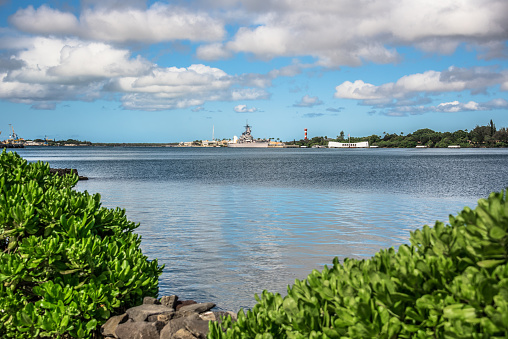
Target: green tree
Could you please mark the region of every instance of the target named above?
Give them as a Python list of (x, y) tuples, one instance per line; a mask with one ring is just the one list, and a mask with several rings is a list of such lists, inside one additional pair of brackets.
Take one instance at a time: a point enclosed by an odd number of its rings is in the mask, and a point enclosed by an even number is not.
[(490, 130), (490, 135), (491, 137), (495, 134), (496, 130), (496, 128), (492, 120), (491, 119), (489, 124)]
[(345, 135), (344, 131), (341, 131), (337, 139), (339, 140), (337, 141), (344, 141), (344, 137)]

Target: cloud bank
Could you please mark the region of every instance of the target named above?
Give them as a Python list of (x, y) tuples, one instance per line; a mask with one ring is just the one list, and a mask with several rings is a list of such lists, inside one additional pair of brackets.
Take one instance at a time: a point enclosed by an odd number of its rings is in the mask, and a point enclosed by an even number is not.
[[(305, 0), (266, 0), (261, 6), (257, 0), (232, 0), (211, 2), (202, 0), (182, 2), (177, 5), (155, 2), (148, 7), (142, 6), (144, 2), (130, 1), (120, 5), (118, 1), (95, 2), (86, 0), (79, 16), (44, 5), (37, 8), (30, 6), (20, 9), (10, 17), (10, 23), (20, 31), (35, 34), (69, 36), (105, 42), (135, 42), (148, 43), (181, 40), (209, 42), (197, 47), (196, 55), (203, 60), (227, 59), (236, 53), (249, 53), (262, 60), (280, 57), (312, 56), (318, 64), (326, 67), (357, 66), (365, 62), (386, 63), (397, 62), (401, 57), (396, 49), (400, 46), (414, 46), (426, 52), (445, 54), (450, 54), (462, 43), (481, 50), (484, 58), (507, 56), (506, 37), (508, 33), (508, 22), (505, 17), (508, 12), (508, 2), (501, 0), (472, 0), (463, 2), (431, 0), (368, 0), (314, 1), (311, 6)], [(231, 26), (229, 35), (226, 28)]]
[[(430, 53), (451, 54), (459, 47), (478, 50), (481, 59), (508, 58), (506, 39), (508, 35), (508, 2), (504, 0), (441, 1), (437, 0), (316, 0), (310, 6), (307, 0), (221, 0), (212, 2), (204, 0), (181, 1), (170, 4), (160, 1), (148, 2), (141, 0), (82, 0), (80, 9), (72, 11), (45, 5), (20, 8), (9, 17), (10, 27), (0, 31), (0, 99), (29, 104), (34, 108), (55, 107), (55, 103), (68, 100), (92, 101), (101, 98), (119, 97), (124, 108), (153, 111), (200, 106), (210, 101), (238, 101), (267, 99), (271, 96), (267, 90), (279, 77), (294, 77), (310, 66), (333, 69), (370, 63), (382, 64), (399, 62), (405, 57), (400, 48), (408, 46)], [(444, 71), (429, 71), (405, 76), (392, 83), (375, 85), (366, 80), (344, 81), (335, 88), (335, 98), (357, 100), (363, 105), (391, 110), (395, 113), (405, 108), (429, 107), (431, 96), (437, 93), (469, 91), (473, 94), (484, 93), (493, 86), (507, 92), (508, 82), (506, 71), (479, 67), (466, 69), (452, 67)], [(229, 74), (221, 68), (205, 65), (213, 61), (245, 57), (263, 60), (292, 57), (293, 63), (261, 74), (254, 73)], [(139, 51), (154, 45), (172, 48), (179, 43), (189, 48), (197, 59), (186, 65), (160, 66)], [(313, 107), (324, 103), (318, 98), (307, 95), (293, 105), (299, 107)], [(468, 106), (465, 102), (459, 109), (466, 110)], [(485, 102), (478, 107), (490, 107)]]
[[(67, 100), (80, 100), (91, 101), (114, 93), (120, 94), (123, 107), (127, 109), (152, 111), (182, 108), (201, 105), (207, 101), (229, 101), (263, 99), (268, 97), (268, 93), (262, 88), (244, 86), (242, 77), (228, 75), (222, 70), (201, 64), (195, 64), (185, 68), (169, 67), (160, 67), (139, 56), (133, 57), (128, 50), (116, 48), (106, 43), (86, 42), (75, 39), (61, 39), (41, 37), (18, 40), (19, 52), (11, 57), (8, 64), (0, 74), (0, 99), (4, 99), (31, 104), (44, 101), (52, 103)], [(32, 107), (47, 107), (39, 104)]]
[(403, 76), (395, 82), (386, 83), (381, 85), (373, 85), (362, 80), (346, 81), (335, 87), (334, 98), (358, 100), (361, 105), (372, 106), (376, 108), (390, 108), (388, 115), (405, 115), (410, 111), (416, 114), (429, 111), (450, 112), (497, 109), (504, 108), (505, 99), (496, 99), (484, 104), (479, 104), (473, 101), (466, 103), (461, 103), (457, 101), (446, 103), (442, 103), (434, 107), (428, 107), (423, 105), (431, 102), (430, 96), (446, 93), (468, 91), (473, 94), (486, 93), (488, 88), (499, 86), (500, 90), (508, 91), (508, 71), (500, 71), (486, 67), (463, 68), (451, 67), (444, 71), (431, 71)]
[(184, 8), (161, 3), (155, 3), (147, 9), (141, 9), (133, 7), (107, 8), (102, 7), (85, 9), (78, 18), (74, 14), (53, 9), (44, 4), (36, 9), (32, 6), (19, 10), (10, 17), (10, 21), (17, 29), (29, 33), (45, 35), (61, 35), (65, 36), (72, 35), (83, 39), (96, 40), (106, 42), (121, 42), (136, 41), (148, 43), (178, 40), (203, 41), (214, 41), (221, 40), (225, 34), (224, 23), (211, 17), (205, 13)]

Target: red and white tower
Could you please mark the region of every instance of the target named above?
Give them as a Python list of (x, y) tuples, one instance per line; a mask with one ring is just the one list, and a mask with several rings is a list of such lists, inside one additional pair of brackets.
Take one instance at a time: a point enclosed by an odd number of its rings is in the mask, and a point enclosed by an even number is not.
[(305, 140), (307, 140), (307, 128), (304, 129), (305, 135)]

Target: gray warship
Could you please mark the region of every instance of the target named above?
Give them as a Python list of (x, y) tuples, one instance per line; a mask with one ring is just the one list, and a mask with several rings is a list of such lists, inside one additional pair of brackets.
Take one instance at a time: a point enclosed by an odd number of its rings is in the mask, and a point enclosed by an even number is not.
[(269, 141), (264, 139), (262, 140), (258, 140), (254, 139), (251, 133), (251, 126), (247, 123), (245, 127), (245, 130), (239, 138), (235, 136), (234, 140), (228, 143), (228, 147), (233, 147), (254, 148), (265, 148), (269, 147)]

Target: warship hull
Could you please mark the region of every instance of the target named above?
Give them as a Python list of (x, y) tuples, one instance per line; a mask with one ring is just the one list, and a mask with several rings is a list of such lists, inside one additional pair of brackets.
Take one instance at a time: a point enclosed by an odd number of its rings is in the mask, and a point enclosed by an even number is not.
[(244, 143), (230, 143), (229, 142), (228, 147), (241, 148), (268, 148), (268, 142), (246, 142)]

